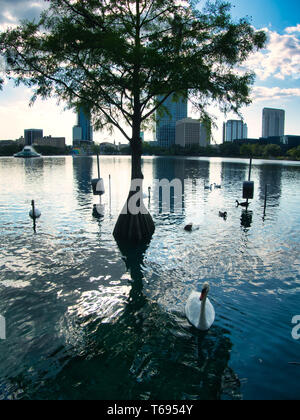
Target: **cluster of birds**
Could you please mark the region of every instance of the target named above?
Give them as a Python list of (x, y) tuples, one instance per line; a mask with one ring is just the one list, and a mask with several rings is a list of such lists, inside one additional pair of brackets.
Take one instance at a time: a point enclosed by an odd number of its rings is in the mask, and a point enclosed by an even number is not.
[[(211, 303), (207, 297), (209, 290), (209, 284), (205, 282), (201, 293), (194, 291), (190, 294), (186, 304), (185, 309), (186, 316), (188, 320), (193, 326), (202, 331), (206, 331), (210, 329), (215, 319), (215, 312), (213, 307)], [(32, 208), (29, 212), (29, 217), (35, 221), (41, 217), (41, 211), (36, 208), (34, 199), (31, 203)]]
[(214, 183), (209, 185), (204, 185), (204, 189), (207, 190), (211, 190), (214, 188), (212, 187), (219, 189), (221, 189), (221, 185), (219, 184)]
[[(201, 293), (195, 291), (191, 292), (186, 304), (185, 309), (185, 313), (188, 320), (194, 327), (202, 331), (206, 331), (210, 329), (213, 324), (215, 320), (215, 311), (213, 306), (207, 297), (210, 289), (209, 283), (204, 283)], [(248, 201), (242, 202), (236, 201), (236, 207), (242, 206), (240, 207), (248, 208), (250, 203)], [(205, 184), (204, 189), (208, 190), (212, 190), (212, 187), (217, 188), (221, 188), (222, 185), (212, 184), (208, 186)], [(190, 223), (183, 228), (187, 231), (193, 231), (193, 223)], [(227, 217), (227, 211), (223, 212), (219, 211), (219, 217), (226, 219)]]
[[(204, 189), (207, 190), (212, 190), (213, 187), (219, 189), (223, 188), (222, 187), (221, 185), (215, 183), (208, 185), (204, 185)], [(236, 205), (237, 207), (242, 206), (240, 207), (248, 208), (248, 207), (250, 203), (248, 201), (242, 202), (238, 202), (240, 201), (236, 200)], [(191, 232), (193, 229), (193, 223), (188, 223), (184, 228), (185, 231)], [(219, 212), (219, 217), (223, 218), (225, 221), (227, 218), (228, 214), (225, 210), (224, 212), (220, 211)]]
[[(204, 283), (201, 293), (194, 291), (190, 294), (185, 307), (185, 313), (188, 320), (193, 326), (201, 331), (208, 331), (214, 323), (215, 319), (215, 311), (213, 306), (208, 298), (210, 287), (208, 283)], [(35, 221), (41, 217), (41, 211), (35, 207), (35, 202), (36, 201), (32, 200), (31, 204), (32, 208), (29, 212), (29, 217)], [(185, 226), (185, 231), (191, 231), (193, 227), (192, 223)], [(227, 217), (227, 212), (219, 212), (219, 216), (225, 218)], [(248, 203), (240, 203), (236, 199), (237, 206), (248, 206)], [(221, 188), (221, 186), (217, 186), (216, 188)]]

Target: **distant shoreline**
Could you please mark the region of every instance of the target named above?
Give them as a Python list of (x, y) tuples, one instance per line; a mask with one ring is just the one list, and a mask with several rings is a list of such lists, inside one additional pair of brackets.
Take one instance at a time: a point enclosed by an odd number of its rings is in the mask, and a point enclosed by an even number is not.
[[(228, 156), (212, 155), (208, 156), (188, 154), (186, 155), (178, 155), (172, 154), (168, 155), (152, 154), (154, 155), (144, 154), (142, 158), (152, 157), (169, 158), (199, 158), (208, 159), (212, 158), (227, 159), (232, 159), (236, 160), (243, 159), (245, 160), (250, 159), (250, 156)], [(252, 158), (255, 160), (262, 160), (278, 162), (283, 162), (300, 163), (300, 159), (294, 159), (286, 157), (273, 157), (253, 156)], [(33, 158), (37, 160), (45, 158), (68, 157), (72, 157), (72, 154), (57, 154), (55, 155), (43, 155), (39, 158)], [(99, 156), (103, 157), (107, 156), (110, 157), (131, 157), (131, 154), (112, 154), (106, 153)], [(14, 158), (14, 155), (0, 155), (0, 159), (3, 158)], [(96, 157), (98, 154), (94, 154), (90, 156), (76, 156), (76, 158)]]

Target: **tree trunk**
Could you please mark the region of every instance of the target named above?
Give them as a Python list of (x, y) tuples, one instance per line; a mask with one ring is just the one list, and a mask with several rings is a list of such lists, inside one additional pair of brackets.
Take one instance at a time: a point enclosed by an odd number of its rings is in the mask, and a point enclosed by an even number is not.
[(132, 159), (131, 188), (127, 200), (115, 226), (113, 234), (116, 240), (133, 244), (137, 244), (146, 243), (150, 241), (155, 230), (154, 222), (143, 201), (143, 177), (141, 165), (142, 155), (142, 143), (139, 132), (131, 142)]
[(135, 244), (146, 243), (150, 241), (155, 229), (154, 223), (151, 216), (145, 206), (143, 200), (143, 177), (141, 165), (142, 153), (142, 142), (140, 137), (141, 125), (141, 104), (140, 100), (141, 94), (141, 82), (140, 78), (141, 58), (141, 20), (140, 1), (136, 0), (136, 15), (135, 38), (134, 56), (133, 79), (133, 102), (134, 106), (132, 123), (132, 137), (131, 141), (132, 161), (131, 186), (128, 198), (116, 224), (113, 234), (117, 241), (128, 242)]

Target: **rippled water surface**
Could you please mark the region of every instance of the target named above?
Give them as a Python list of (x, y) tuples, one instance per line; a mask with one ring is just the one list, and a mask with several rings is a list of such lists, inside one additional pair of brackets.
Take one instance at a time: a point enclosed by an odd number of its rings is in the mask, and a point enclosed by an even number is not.
[[(105, 215), (103, 219), (93, 218), (92, 209), (98, 199), (92, 196), (91, 179), (97, 175), (96, 159), (64, 157), (32, 160), (0, 159), (0, 314), (6, 318), (6, 340), (0, 340), (0, 399), (259, 399), (263, 398), (300, 399), (300, 366), (288, 364), (300, 361), (300, 342), (292, 338), (292, 318), (300, 313), (300, 187), (300, 166), (295, 163), (253, 161), (252, 178), (255, 182), (255, 196), (246, 215), (234, 200), (242, 198), (242, 182), (248, 178), (248, 160), (151, 158), (144, 158), (145, 192), (151, 185), (152, 194), (149, 206), (156, 225), (156, 231), (149, 248), (136, 251), (128, 250), (122, 254), (112, 236), (113, 227), (125, 201), (129, 187), (130, 161), (127, 157), (101, 157), (101, 171), (107, 191), (104, 197)], [(200, 333), (189, 325), (184, 314), (184, 306), (191, 290), (200, 290), (204, 280), (211, 284), (210, 297), (216, 311), (216, 322), (208, 333)], [(185, 179), (182, 205), (164, 209), (153, 179)], [(32, 198), (42, 213), (35, 234), (28, 214)], [(269, 192), (266, 216), (263, 220), (264, 192), (267, 183)], [(190, 233), (182, 230), (187, 222), (193, 222), (196, 229)], [(222, 189), (204, 190), (204, 184), (222, 184)], [(227, 220), (218, 217), (219, 210), (228, 212)], [(111, 175), (111, 203), (108, 192), (108, 176)]]

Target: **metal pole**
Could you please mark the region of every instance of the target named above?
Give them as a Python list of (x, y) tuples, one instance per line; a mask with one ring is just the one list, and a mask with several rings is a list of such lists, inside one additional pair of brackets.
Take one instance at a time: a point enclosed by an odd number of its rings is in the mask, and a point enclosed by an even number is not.
[(98, 179), (100, 179), (100, 168), (99, 157), (99, 153), (97, 153), (97, 161), (98, 175)]
[[(251, 177), (252, 163), (252, 157), (250, 157), (249, 173), (248, 179), (249, 183), (251, 181)], [(247, 197), (247, 202), (246, 209), (247, 211), (249, 204), (249, 200)]]
[(252, 165), (252, 157), (250, 157), (250, 160), (249, 173), (248, 181), (251, 181), (251, 177)]
[(265, 186), (265, 193), (264, 208), (264, 218), (266, 214), (267, 199), (267, 183)]
[(111, 206), (111, 175), (109, 175), (109, 196), (110, 208)]

